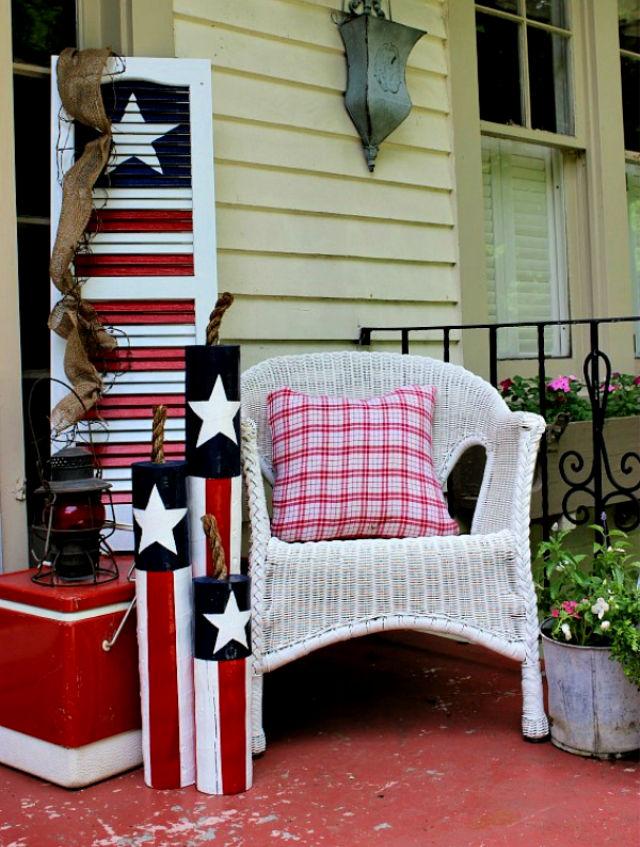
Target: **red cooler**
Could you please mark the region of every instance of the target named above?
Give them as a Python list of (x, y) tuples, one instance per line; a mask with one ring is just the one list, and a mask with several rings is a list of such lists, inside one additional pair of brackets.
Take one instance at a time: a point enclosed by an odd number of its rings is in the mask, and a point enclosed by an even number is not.
[(129, 563), (121, 562), (119, 580), (101, 585), (50, 587), (32, 583), (33, 569), (0, 576), (0, 762), (69, 788), (82, 787), (132, 768), (142, 763), (140, 704), (135, 615), (129, 617), (115, 645), (108, 651), (103, 650), (103, 642), (112, 638), (134, 594), (134, 584), (126, 581)]

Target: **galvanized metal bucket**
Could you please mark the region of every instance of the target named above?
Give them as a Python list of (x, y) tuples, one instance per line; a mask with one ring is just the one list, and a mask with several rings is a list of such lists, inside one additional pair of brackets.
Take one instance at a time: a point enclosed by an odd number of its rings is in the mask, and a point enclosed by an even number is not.
[(633, 752), (640, 748), (640, 691), (625, 677), (619, 662), (611, 660), (610, 648), (604, 647), (585, 647), (553, 640), (544, 633), (550, 628), (551, 618), (542, 624), (542, 636), (548, 692), (548, 708), (551, 721), (551, 741), (557, 747), (576, 754), (601, 758), (610, 758)]

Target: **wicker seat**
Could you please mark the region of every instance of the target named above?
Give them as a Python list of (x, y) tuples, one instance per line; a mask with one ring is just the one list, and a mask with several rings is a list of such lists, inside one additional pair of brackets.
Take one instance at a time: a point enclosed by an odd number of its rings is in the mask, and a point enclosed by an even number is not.
[[(250, 516), (254, 670), (253, 697), (253, 753), (266, 749), (262, 721), (262, 674), (328, 644), (380, 630), (405, 629), (459, 636), (521, 662), (523, 698), (522, 732), (527, 739), (541, 739), (549, 732), (544, 710), (538, 647), (537, 603), (530, 569), (529, 518), (532, 478), (540, 438), (545, 426), (541, 416), (511, 412), (490, 384), (460, 367), (423, 357), (378, 353), (325, 353), (271, 358), (246, 371), (242, 377), (243, 463)], [(469, 536), (286, 543), (272, 536), (264, 480), (273, 483), (270, 432), (265, 401), (270, 391), (285, 386), (311, 394), (363, 398), (382, 394), (403, 385), (437, 385), (438, 393), (433, 430), (434, 463), (439, 480), (444, 483), (461, 453), (474, 443), (484, 446), (487, 456), (485, 474)]]

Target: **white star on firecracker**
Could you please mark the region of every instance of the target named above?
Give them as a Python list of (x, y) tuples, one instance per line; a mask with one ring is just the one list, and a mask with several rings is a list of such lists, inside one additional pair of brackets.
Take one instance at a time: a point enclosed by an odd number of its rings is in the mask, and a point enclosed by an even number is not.
[(202, 422), (195, 447), (199, 447), (220, 433), (229, 438), (233, 443), (237, 444), (237, 440), (234, 425), (234, 419), (240, 407), (240, 402), (228, 401), (221, 377), (218, 375), (209, 399), (205, 401), (189, 401), (189, 405)]
[(136, 153), (121, 161), (112, 161), (107, 165), (106, 173), (111, 172), (121, 164), (134, 158), (138, 158), (158, 173), (163, 174), (163, 170), (153, 144), (181, 124), (165, 124), (146, 121), (140, 111), (135, 93), (131, 93), (121, 120), (112, 124), (112, 131), (114, 138), (116, 154), (118, 150), (118, 135), (131, 134), (132, 130), (130, 124), (144, 124), (154, 128), (155, 134), (148, 135), (136, 132), (136, 142), (138, 149)]
[(134, 508), (133, 511), (135, 520), (141, 528), (141, 536), (139, 550), (141, 552), (152, 544), (157, 543), (164, 547), (172, 553), (177, 554), (176, 544), (173, 530), (187, 514), (187, 508), (178, 508), (170, 509), (166, 508), (156, 485), (154, 484), (145, 509)]
[(223, 614), (203, 614), (207, 621), (218, 629), (213, 649), (213, 653), (217, 652), (230, 642), (234, 640), (248, 649), (248, 645), (246, 633), (246, 626), (251, 616), (250, 609), (243, 612), (239, 610), (234, 592), (231, 590)]

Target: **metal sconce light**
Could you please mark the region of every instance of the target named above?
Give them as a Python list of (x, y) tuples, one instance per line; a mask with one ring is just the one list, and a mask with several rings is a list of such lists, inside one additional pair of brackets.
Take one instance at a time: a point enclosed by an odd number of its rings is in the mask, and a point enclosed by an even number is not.
[(373, 172), (380, 143), (409, 116), (412, 105), (406, 85), (405, 72), (408, 56), (417, 42), (426, 32), (387, 19), (379, 0), (349, 0), (347, 14), (338, 25), (347, 54), (348, 76), (345, 104), (348, 112), (362, 140), (369, 171)]

